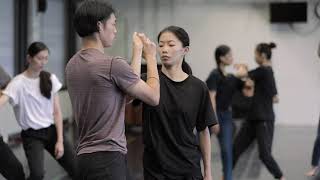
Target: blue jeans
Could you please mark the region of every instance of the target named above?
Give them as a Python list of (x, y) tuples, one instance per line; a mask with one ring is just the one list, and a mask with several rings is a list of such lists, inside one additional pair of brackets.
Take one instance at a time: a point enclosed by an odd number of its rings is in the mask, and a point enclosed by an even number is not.
[(232, 149), (233, 131), (233, 127), (232, 112), (230, 111), (226, 111), (220, 112), (222, 111), (217, 111), (217, 114), (220, 126), (220, 132), (218, 135), (218, 139), (220, 144), (221, 152), (221, 156), (223, 168), (224, 180), (232, 180), (232, 161), (233, 163), (232, 154)]

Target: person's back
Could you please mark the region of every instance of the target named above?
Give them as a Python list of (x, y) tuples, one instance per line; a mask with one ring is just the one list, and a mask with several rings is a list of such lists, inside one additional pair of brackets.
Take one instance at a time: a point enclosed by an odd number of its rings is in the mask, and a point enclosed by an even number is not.
[(0, 66), (0, 89), (4, 89), (8, 83), (9, 83), (11, 79), (10, 75), (5, 72), (2, 66)]
[(124, 93), (129, 86), (136, 83), (139, 79), (132, 71), (127, 62), (119, 57), (113, 57), (107, 56), (95, 49), (86, 49), (79, 52), (71, 58), (66, 68), (66, 72), (68, 87), (76, 122), (79, 128), (79, 144), (77, 150), (77, 154), (90, 153), (100, 151), (121, 151), (124, 155), (127, 151), (124, 130), (124, 119), (125, 97)]
[(265, 121), (266, 120), (270, 120), (274, 119), (273, 104), (273, 98), (276, 94), (275, 86), (275, 82), (272, 68), (268, 66), (267, 67), (263, 66), (261, 66), (254, 70), (249, 73), (254, 80), (255, 82), (255, 89), (254, 93), (255, 95), (253, 96), (251, 110), (249, 114), (249, 119), (254, 120), (261, 120)]

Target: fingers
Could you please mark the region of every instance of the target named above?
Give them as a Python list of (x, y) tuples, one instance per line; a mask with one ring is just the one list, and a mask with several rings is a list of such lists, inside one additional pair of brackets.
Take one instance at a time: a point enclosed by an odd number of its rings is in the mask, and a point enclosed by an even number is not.
[(132, 36), (133, 40), (141, 40), (141, 38), (139, 37), (137, 32), (134, 32)]
[(147, 38), (145, 34), (143, 33), (137, 33), (137, 36), (141, 38), (140, 39), (143, 41), (146, 41)]
[(143, 33), (137, 33), (137, 36), (140, 37), (140, 38), (144, 44), (149, 44), (153, 42)]
[(139, 37), (135, 40), (138, 41), (137, 39), (139, 39), (141, 43), (140, 46), (141, 44), (142, 52), (142, 56), (146, 61), (146, 59), (150, 59), (150, 57), (156, 57), (156, 44), (152, 41), (143, 33), (138, 33), (136, 32), (133, 34), (134, 38)]
[(238, 64), (234, 64), (234, 68), (238, 70), (239, 69), (244, 68), (242, 69), (248, 70), (248, 65), (247, 64), (243, 64), (237, 63)]
[(56, 159), (60, 159), (64, 154), (64, 150), (60, 148), (56, 148), (55, 151), (55, 155)]
[(59, 159), (63, 156), (64, 152), (65, 151), (57, 151), (55, 157), (56, 155), (56, 159)]

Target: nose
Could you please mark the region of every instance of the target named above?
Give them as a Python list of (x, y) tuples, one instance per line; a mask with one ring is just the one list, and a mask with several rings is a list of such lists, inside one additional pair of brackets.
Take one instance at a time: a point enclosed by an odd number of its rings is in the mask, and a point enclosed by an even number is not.
[(41, 65), (45, 65), (49, 62), (47, 61), (49, 60), (45, 59), (41, 61)]
[(167, 46), (163, 46), (161, 49), (161, 52), (164, 53), (168, 53), (168, 49)]

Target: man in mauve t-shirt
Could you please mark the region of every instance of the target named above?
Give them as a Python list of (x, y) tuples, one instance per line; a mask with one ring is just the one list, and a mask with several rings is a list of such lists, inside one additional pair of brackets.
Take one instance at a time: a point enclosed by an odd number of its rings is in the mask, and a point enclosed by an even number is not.
[[(71, 100), (74, 117), (78, 128), (79, 136), (77, 150), (77, 164), (78, 168), (77, 179), (82, 180), (82, 179), (91, 180), (95, 179), (114, 180), (126, 180), (126, 153), (127, 153), (125, 132), (124, 115), (125, 105), (129, 96), (137, 98), (152, 106), (158, 105), (160, 95), (156, 56), (156, 46), (143, 34), (134, 33), (133, 38), (132, 61), (130, 66), (124, 58), (109, 56), (104, 52), (104, 48), (111, 47), (116, 34), (116, 19), (114, 10), (110, 4), (105, 1), (98, 0), (82, 1), (76, 12), (74, 18), (74, 28), (82, 39), (82, 47), (69, 61), (66, 68), (66, 77), (68, 90)], [(148, 80), (145, 82), (140, 79), (140, 74), (141, 60), (142, 52), (147, 64), (147, 72)]]

